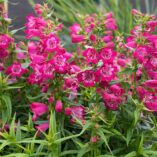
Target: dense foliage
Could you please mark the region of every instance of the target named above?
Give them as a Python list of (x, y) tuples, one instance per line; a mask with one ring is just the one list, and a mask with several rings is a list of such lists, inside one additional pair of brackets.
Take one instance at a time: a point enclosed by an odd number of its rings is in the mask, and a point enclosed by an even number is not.
[(157, 157), (157, 147), (156, 143), (157, 135), (157, 122), (155, 113), (157, 112), (157, 36), (154, 32), (157, 25), (156, 17), (153, 15), (144, 14), (134, 9), (130, 13), (134, 21), (133, 26), (127, 38), (119, 30), (116, 21), (112, 12), (104, 14), (98, 14), (94, 13), (85, 15), (80, 14), (77, 18), (80, 23), (74, 23), (68, 28), (70, 37), (73, 44), (75, 44), (75, 52), (67, 52), (60, 38), (64, 35), (63, 30), (65, 29), (62, 23), (54, 17), (52, 10), (51, 11), (46, 4), (42, 5), (36, 3), (35, 8), (36, 16), (29, 14), (25, 28), (26, 42), (21, 41), (16, 43), (13, 37), (15, 30), (10, 32), (8, 26), (10, 22), (6, 16), (1, 16), (0, 49), (0, 117), (0, 155), (4, 157), (61, 157), (150, 157)]

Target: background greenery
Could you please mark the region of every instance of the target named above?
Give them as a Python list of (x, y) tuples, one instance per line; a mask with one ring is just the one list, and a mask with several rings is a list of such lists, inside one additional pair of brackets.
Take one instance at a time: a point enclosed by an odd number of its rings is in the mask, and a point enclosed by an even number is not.
[[(128, 36), (131, 29), (133, 25), (133, 19), (131, 13), (131, 9), (133, 8), (145, 13), (152, 14), (157, 14), (157, 10), (156, 5), (157, 1), (155, 0), (45, 0), (44, 2), (50, 4), (48, 5), (52, 8), (54, 17), (55, 17), (61, 20), (65, 27), (65, 29), (64, 36), (60, 37), (64, 40), (62, 40), (65, 45), (66, 49), (71, 50), (73, 50), (73, 46), (74, 47), (71, 43), (71, 41), (68, 35), (68, 26), (69, 26), (76, 22), (81, 23), (81, 19), (80, 16), (82, 15), (95, 13), (99, 14), (103, 14), (107, 12), (113, 12), (115, 18), (117, 22), (119, 32), (124, 36)], [(30, 5), (34, 6), (35, 5), (34, 0), (29, 0)]]

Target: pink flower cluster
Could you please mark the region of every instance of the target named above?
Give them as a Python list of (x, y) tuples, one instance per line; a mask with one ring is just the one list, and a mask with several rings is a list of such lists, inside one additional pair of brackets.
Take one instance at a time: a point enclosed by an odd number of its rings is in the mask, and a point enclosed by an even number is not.
[[(65, 110), (65, 115), (67, 116), (71, 116), (71, 120), (70, 120), (72, 123), (76, 121), (76, 119), (80, 119), (80, 120), (84, 121), (84, 117), (85, 113), (84, 108), (83, 106), (75, 106), (71, 107), (66, 107)], [(33, 102), (30, 106), (30, 108), (33, 113), (33, 117), (32, 119), (34, 122), (37, 121), (38, 118), (47, 113), (48, 113), (49, 109), (47, 105), (43, 103), (37, 102)], [(46, 131), (49, 127), (49, 122), (44, 122), (46, 123), (43, 123), (34, 127), (40, 132)], [(55, 109), (57, 113), (61, 113), (63, 109), (63, 105), (61, 101), (59, 100), (57, 100), (55, 105)]]
[[(67, 52), (63, 46), (58, 34), (63, 28), (62, 24), (57, 21), (53, 22), (45, 16), (44, 18), (45, 12), (49, 12), (47, 6), (36, 5), (35, 10), (38, 16), (31, 15), (27, 17), (26, 29), (25, 33), (29, 41), (26, 45), (22, 43), (18, 45), (17, 44), (15, 49), (19, 51), (16, 59), (18, 59), (8, 66), (4, 73), (15, 79), (21, 79), (24, 73), (26, 85), (35, 86), (39, 88), (43, 95), (45, 95), (41, 102), (31, 102), (30, 108), (33, 114), (32, 120), (35, 122), (43, 118), (48, 121), (35, 127), (40, 131), (46, 131), (49, 126), (49, 116), (51, 111), (56, 111), (58, 116), (63, 114), (70, 119), (70, 122), (74, 123), (78, 120), (85, 122), (88, 109), (88, 100), (91, 99), (98, 107), (103, 101), (104, 105), (104, 110), (118, 110), (122, 104), (125, 104), (127, 97), (126, 95), (129, 94), (133, 97), (138, 95), (139, 99), (144, 102), (145, 106), (150, 110), (157, 111), (157, 35), (154, 35), (153, 32), (157, 26), (157, 22), (154, 16), (145, 15), (135, 10), (132, 11), (133, 15), (143, 21), (131, 30), (131, 35), (124, 42), (124, 37), (119, 36), (115, 37), (115, 32), (118, 29), (112, 13), (108, 13), (102, 17), (95, 14), (90, 15), (86, 15), (82, 25), (75, 23), (69, 28), (72, 43), (78, 44), (78, 49), (76, 53)], [(8, 56), (9, 47), (14, 40), (7, 35), (1, 33), (0, 38), (0, 60)], [(20, 46), (22, 47), (26, 47), (27, 54), (22, 54)], [(122, 83), (127, 83), (131, 86), (125, 88)], [(0, 65), (0, 71), (4, 68)], [(23, 66), (26, 61), (27, 67)], [(90, 140), (95, 141), (95, 139)]]
[[(26, 36), (31, 39), (32, 38), (37, 37), (39, 41), (30, 41), (28, 44), (28, 57), (30, 61), (29, 65), (30, 69), (30, 73), (28, 77), (28, 83), (34, 85), (32, 84), (36, 84), (41, 88), (41, 92), (48, 92), (50, 85), (54, 81), (60, 81), (61, 84), (59, 88), (60, 91), (62, 87), (65, 90), (69, 90), (77, 92), (78, 86), (78, 79), (72, 76), (76, 75), (80, 71), (80, 67), (75, 64), (72, 60), (73, 54), (68, 52), (61, 46), (61, 42), (56, 33), (61, 30), (59, 28), (63, 25), (59, 24), (56, 25), (47, 20), (42, 17), (28, 16), (28, 21), (26, 24)], [(64, 107), (65, 115), (71, 116), (71, 121), (75, 121), (77, 117), (83, 121), (84, 112), (84, 108), (81, 106), (65, 107), (62, 101), (57, 99), (57, 93), (55, 93), (57, 89), (52, 90), (53, 99), (49, 99), (49, 103), (55, 105), (55, 109), (57, 113), (62, 113)], [(33, 113), (33, 121), (36, 121), (38, 117), (46, 113), (48, 114), (48, 106), (42, 103), (37, 102), (33, 102), (30, 106), (31, 110)], [(47, 130), (49, 121), (40, 125), (35, 127), (39, 130), (43, 131)], [(52, 25), (51, 28), (48, 25), (48, 23)], [(39, 9), (38, 12), (39, 15)], [(35, 8), (38, 9), (40, 8)]]
[(5, 34), (0, 34), (0, 59), (2, 59), (6, 58), (9, 54), (9, 47), (11, 44), (12, 42), (13, 44), (13, 40), (9, 35)]
[(135, 26), (133, 30), (131, 31), (131, 35), (127, 38), (127, 42), (126, 44), (128, 49), (133, 55), (134, 59), (136, 59), (138, 68), (136, 74), (136, 80), (138, 85), (137, 90), (139, 97), (144, 103), (147, 108), (154, 111), (157, 111), (157, 89), (156, 91), (157, 83), (157, 36), (153, 34), (153, 32), (157, 26), (157, 21), (155, 16), (152, 16), (145, 15), (141, 13), (136, 10), (133, 10), (134, 17), (135, 16), (140, 16), (141, 19), (145, 19), (146, 17), (147, 16), (148, 20), (140, 23), (140, 24)]
[[(68, 29), (70, 29), (71, 38), (73, 43), (81, 43), (84, 48), (82, 52), (82, 56), (84, 57), (84, 69), (80, 71), (77, 75), (77, 79), (80, 84), (82, 83), (84, 87), (93, 87), (97, 86), (98, 89), (104, 101), (104, 103), (107, 108), (112, 110), (116, 110), (122, 100), (123, 91), (124, 91), (120, 86), (120, 84), (115, 85), (111, 87), (110, 87), (109, 83), (113, 80), (117, 80), (116, 73), (120, 68), (120, 66), (117, 59), (118, 55), (116, 51), (115, 50), (115, 45), (113, 41), (114, 37), (113, 35), (115, 30), (117, 29), (116, 23), (112, 13), (107, 13), (104, 17), (99, 19), (99, 17), (95, 14), (91, 15), (87, 15), (83, 24), (83, 27), (76, 23)], [(100, 34), (99, 31), (101, 29), (103, 33)], [(120, 94), (116, 94), (115, 91), (118, 93)]]
[[(112, 110), (116, 110), (123, 101), (124, 89), (119, 85), (121, 84), (110, 85), (110, 81), (117, 80), (116, 72), (120, 69), (117, 58), (117, 53), (115, 49), (113, 31), (117, 29), (112, 13), (108, 13), (103, 19), (99, 19), (95, 14), (86, 16), (84, 23), (85, 26), (83, 27), (76, 23), (69, 28), (72, 40), (72, 42), (81, 44), (85, 48), (79, 52), (83, 59), (80, 64), (78, 59), (75, 59), (75, 54), (70, 53), (65, 50), (61, 45), (61, 41), (57, 35), (57, 30), (52, 23), (53, 27), (51, 27), (52, 33), (46, 24), (48, 22), (40, 17), (28, 17), (29, 19), (26, 25), (26, 35), (30, 38), (34, 37), (38, 37), (39, 41), (32, 41), (28, 43), (28, 55), (30, 62), (31, 73), (28, 78), (28, 82), (31, 84), (36, 84), (42, 87), (42, 92), (47, 92), (49, 88), (52, 81), (60, 81), (60, 90), (63, 89), (63, 90), (70, 101), (77, 101), (77, 94), (81, 89), (82, 84), (86, 88), (91, 87), (96, 88), (97, 93), (101, 95), (102, 98), (107, 109)], [(52, 101), (49, 101), (49, 103), (55, 105), (55, 109), (58, 114), (64, 112), (66, 116), (70, 116), (70, 120), (73, 124), (78, 118), (83, 124), (85, 120), (85, 107), (82, 105), (70, 106), (60, 99), (58, 99), (58, 95), (54, 92), (63, 93), (54, 88), (52, 94), (54, 97)], [(34, 114), (33, 119), (35, 121), (42, 115), (48, 111), (48, 107), (41, 103), (31, 103), (31, 109)], [(41, 131), (45, 131), (48, 127), (49, 122), (40, 125), (35, 128)], [(103, 34), (99, 34), (97, 24), (101, 27)], [(70, 92), (70, 94), (66, 94), (66, 90)]]

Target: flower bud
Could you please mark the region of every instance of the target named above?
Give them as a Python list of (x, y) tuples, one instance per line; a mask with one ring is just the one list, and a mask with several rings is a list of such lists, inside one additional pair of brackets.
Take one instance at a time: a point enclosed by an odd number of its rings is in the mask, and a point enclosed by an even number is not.
[(71, 110), (72, 109), (68, 107), (66, 108), (65, 109), (65, 115), (70, 116), (72, 112)]
[(93, 143), (96, 143), (97, 142), (97, 138), (98, 137), (95, 136), (91, 137), (90, 141)]
[(63, 106), (61, 101), (59, 99), (56, 103), (55, 109), (57, 113), (58, 111), (58, 113), (62, 112), (62, 110)]

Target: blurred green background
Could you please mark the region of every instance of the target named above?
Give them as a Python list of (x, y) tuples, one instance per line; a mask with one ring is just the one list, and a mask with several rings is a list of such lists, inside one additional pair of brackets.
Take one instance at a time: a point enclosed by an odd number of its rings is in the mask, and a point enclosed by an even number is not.
[[(66, 29), (68, 28), (68, 26), (72, 25), (72, 23), (76, 22), (80, 23), (81, 22), (78, 17), (77, 19), (77, 14), (89, 14), (94, 13), (101, 14), (112, 11), (114, 14), (115, 19), (116, 17), (118, 27), (120, 32), (125, 32), (125, 34), (129, 34), (133, 24), (133, 21), (132, 16), (130, 12), (132, 8), (135, 8), (145, 13), (153, 14), (157, 14), (157, 0), (9, 0), (9, 17), (14, 20), (13, 21), (12, 26), (10, 29), (17, 29), (23, 27), (26, 21), (26, 16), (33, 13), (34, 15), (33, 8), (33, 4), (38, 3), (42, 4), (47, 2), (54, 12), (54, 17), (58, 18), (64, 25)], [(68, 48), (69, 47), (70, 39), (67, 34), (69, 34), (67, 30), (65, 30), (64, 35), (62, 35), (63, 41), (65, 41), (65, 46), (66, 44)], [(18, 40), (24, 39), (24, 34), (23, 30), (19, 30), (15, 37)]]

